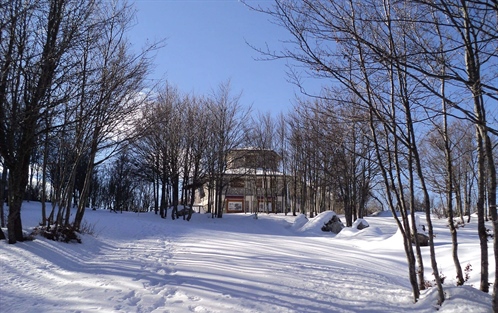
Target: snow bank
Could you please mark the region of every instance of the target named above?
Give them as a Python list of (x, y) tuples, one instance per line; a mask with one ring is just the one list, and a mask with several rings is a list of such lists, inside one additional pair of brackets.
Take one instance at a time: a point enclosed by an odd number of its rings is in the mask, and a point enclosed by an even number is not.
[(299, 214), (296, 218), (292, 225), (292, 227), (294, 230), (298, 230), (302, 228), (307, 222), (308, 224), (308, 218), (303, 214)]
[(321, 229), (324, 224), (332, 219), (333, 216), (336, 216), (336, 213), (332, 211), (326, 211), (321, 213), (320, 213), (313, 218), (311, 218), (302, 226), (298, 229), (298, 231), (309, 234), (318, 234), (323, 235), (324, 233), (331, 236), (332, 236), (336, 235), (330, 232), (323, 232)]

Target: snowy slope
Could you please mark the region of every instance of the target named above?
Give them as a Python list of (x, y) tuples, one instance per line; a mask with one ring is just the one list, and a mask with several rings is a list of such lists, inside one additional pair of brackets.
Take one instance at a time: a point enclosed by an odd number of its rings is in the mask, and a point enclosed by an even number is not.
[[(366, 217), (370, 227), (360, 231), (345, 228), (339, 235), (321, 232), (320, 228), (332, 212), (326, 212), (308, 220), (303, 216), (293, 216), (259, 214), (257, 219), (248, 214), (227, 214), (221, 219), (212, 219), (209, 214), (194, 214), (191, 221), (163, 219), (152, 213), (129, 213), (117, 214), (106, 211), (86, 211), (85, 221), (95, 226), (95, 236), (84, 235), (82, 244), (73, 243), (67, 244), (38, 238), (34, 241), (9, 245), (4, 241), (0, 242), (0, 312), (356, 312), (436, 312), (436, 293), (434, 288), (424, 291), (419, 302), (413, 305), (402, 244), (392, 217), (384, 216)], [(451, 256), (451, 241), (444, 220), (435, 220), (436, 246), (440, 271), (447, 277), (445, 283), (447, 299), (438, 312), (491, 312), (491, 297), (473, 288), (479, 285), (479, 250), (475, 218), (471, 224), (459, 230), (460, 259), (463, 266), (469, 263), (474, 267), (466, 286), (454, 287), (454, 273)], [(41, 215), (38, 203), (26, 203), (23, 208), (23, 225), (27, 231), (37, 225)], [(425, 259), (426, 280), (432, 280), (428, 254)]]

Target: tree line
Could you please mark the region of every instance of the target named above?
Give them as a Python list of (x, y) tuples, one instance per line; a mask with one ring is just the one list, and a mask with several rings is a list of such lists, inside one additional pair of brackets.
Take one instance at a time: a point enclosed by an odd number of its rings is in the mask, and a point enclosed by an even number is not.
[[(80, 231), (86, 207), (104, 208), (116, 211), (153, 211), (164, 219), (172, 206), (171, 218), (177, 218), (180, 203), (192, 207), (196, 194), (208, 187), (208, 212), (219, 219), (223, 214), (223, 196), (229, 183), (227, 172), (230, 151), (245, 147), (276, 151), (281, 157), (280, 171), (284, 180), (283, 194), (285, 213), (314, 215), (328, 209), (344, 214), (347, 227), (373, 209), (390, 209), (403, 235), (413, 299), (417, 301), (426, 284), (422, 255), (416, 234), (415, 211), (425, 211), (432, 265), (440, 303), (444, 302), (444, 293), (435, 255), (431, 215), (436, 213), (448, 218), (453, 244), (453, 256), (458, 285), (463, 284), (464, 279), (458, 255), (458, 226), (467, 222), (476, 211), (481, 249), (481, 291), (489, 292), (487, 219), (492, 219), (495, 234), (498, 226), (496, 211), (497, 118), (496, 113), (498, 64), (496, 47), (498, 6), (495, 1), (418, 0), (402, 1), (275, 1), (271, 8), (252, 8), (269, 15), (293, 36), (281, 51), (259, 51), (270, 58), (288, 58), (303, 66), (308, 75), (325, 83), (320, 94), (307, 94), (299, 75), (293, 77), (305, 94), (287, 114), (254, 113), (241, 103), (241, 94), (232, 92), (229, 81), (221, 83), (210, 95), (185, 94), (169, 83), (150, 86), (146, 79), (152, 64), (151, 54), (162, 43), (152, 43), (138, 51), (126, 40), (126, 33), (133, 19), (133, 9), (125, 3), (96, 0), (2, 0), (0, 6), (0, 164), (3, 170), (0, 182), (0, 200), (7, 186), (8, 219), (4, 220), (4, 202), (0, 201), (2, 226), (7, 225), (9, 244), (24, 240), (21, 218), (21, 204), (24, 199), (39, 199), (42, 204), (41, 226), (52, 235), (64, 230)], [(497, 279), (493, 286), (493, 307), (497, 307)], [(493, 236), (495, 262), (498, 255), (498, 238)]]

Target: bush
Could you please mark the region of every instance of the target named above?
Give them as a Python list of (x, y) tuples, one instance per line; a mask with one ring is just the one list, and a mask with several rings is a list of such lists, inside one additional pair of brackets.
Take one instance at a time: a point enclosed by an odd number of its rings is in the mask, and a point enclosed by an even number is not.
[(68, 243), (72, 241), (77, 241), (75, 242), (82, 243), (81, 239), (77, 233), (70, 227), (64, 226), (66, 227), (56, 227), (52, 228), (43, 226), (44, 227), (36, 227), (31, 234), (31, 236), (35, 236), (40, 235), (46, 238), (51, 240), (64, 242)]
[(96, 225), (97, 224), (91, 224), (89, 223), (85, 220), (82, 221), (79, 232), (81, 234), (86, 234), (90, 235), (94, 237), (97, 237), (97, 234), (95, 229)]

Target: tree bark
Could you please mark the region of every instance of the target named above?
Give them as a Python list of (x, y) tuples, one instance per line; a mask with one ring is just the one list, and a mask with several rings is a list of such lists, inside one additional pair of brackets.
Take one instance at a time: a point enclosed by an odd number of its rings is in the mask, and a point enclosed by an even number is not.
[(5, 217), (4, 212), (4, 205), (6, 201), (4, 200), (8, 197), (5, 193), (7, 184), (7, 169), (4, 164), (2, 168), (2, 174), (0, 178), (0, 227), (5, 227), (6, 225)]
[(7, 226), (8, 228), (8, 240), (9, 244), (14, 244), (19, 241), (23, 241), (24, 237), (22, 228), (21, 215), (21, 208), (25, 193), (25, 189), (27, 185), (29, 168), (29, 154), (24, 153), (24, 159), (22, 155), (18, 155), (18, 162), (10, 169), (9, 182), (9, 210)]

